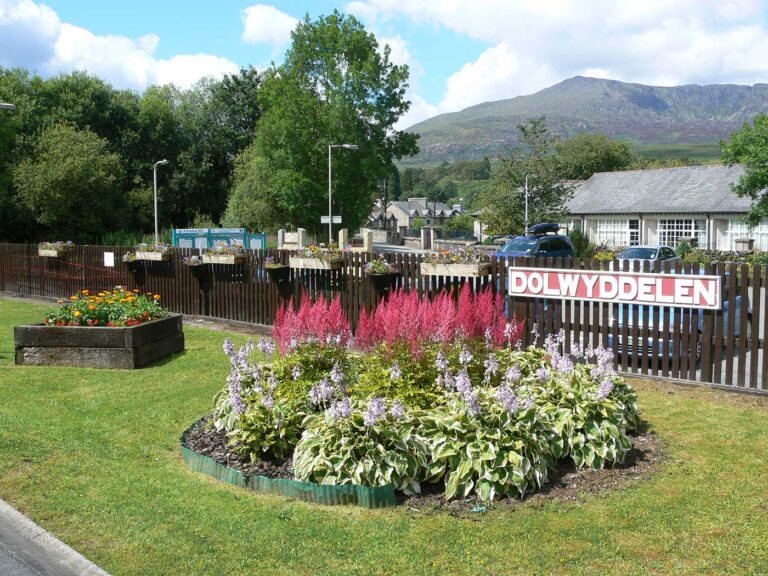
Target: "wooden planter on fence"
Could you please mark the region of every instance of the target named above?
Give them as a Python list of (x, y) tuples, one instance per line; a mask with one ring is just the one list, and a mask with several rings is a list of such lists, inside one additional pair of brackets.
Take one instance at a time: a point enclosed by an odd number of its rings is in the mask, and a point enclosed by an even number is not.
[(202, 257), (204, 264), (213, 264), (234, 265), (246, 262), (246, 255), (242, 254), (231, 254), (227, 255), (215, 254), (204, 254)]
[(135, 260), (152, 261), (169, 261), (171, 256), (169, 252), (167, 252), (135, 251)]
[(38, 248), (38, 256), (42, 257), (55, 258), (63, 257), (66, 253), (67, 249), (64, 248), (60, 249), (46, 249)]
[(289, 256), (290, 268), (303, 269), (334, 270), (342, 268), (343, 264), (343, 257), (329, 259)]
[(390, 290), (395, 288), (397, 279), (402, 274), (399, 272), (390, 272), (386, 273), (374, 273), (368, 274), (371, 285), (379, 296), (385, 296)]
[(184, 338), (181, 314), (169, 314), (167, 317), (130, 327), (47, 326), (42, 324), (18, 326), (14, 328), (15, 363), (25, 365), (41, 365), (131, 369), (145, 366), (173, 354), (184, 350)]
[(444, 276), (467, 277), (476, 277), (485, 276), (490, 273), (491, 267), (491, 263), (467, 264), (443, 264), (421, 263), (420, 266), (421, 274), (425, 276)]
[(282, 283), (287, 282), (290, 278), (290, 266), (267, 266), (266, 269), (267, 274), (271, 282), (278, 283)]

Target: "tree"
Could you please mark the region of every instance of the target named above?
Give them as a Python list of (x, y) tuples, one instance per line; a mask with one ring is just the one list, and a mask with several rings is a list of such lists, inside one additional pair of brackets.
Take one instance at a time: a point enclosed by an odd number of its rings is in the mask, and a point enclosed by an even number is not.
[(768, 188), (768, 114), (759, 114), (754, 118), (752, 127), (746, 122), (741, 129), (733, 133), (728, 142), (720, 141), (723, 162), (729, 165), (740, 164), (744, 165), (745, 171), (738, 182), (732, 186), (733, 191), (740, 197), (750, 197), (753, 201), (752, 208), (748, 217), (748, 222), (752, 225), (757, 225), (760, 221), (768, 216), (768, 196), (766, 192)]
[[(388, 172), (394, 160), (417, 152), (415, 135), (396, 130), (392, 127), (410, 106), (405, 97), (409, 69), (391, 64), (389, 46), (380, 51), (375, 38), (353, 17), (335, 12), (312, 23), (307, 16), (292, 33), (292, 43), (281, 66), (272, 68), (265, 73), (260, 93), (262, 110), (252, 153), (262, 160), (248, 162), (264, 176), (265, 169), (282, 175), (283, 181), (300, 182), (300, 188), (289, 192), (284, 189), (272, 203), (274, 208), (269, 219), (253, 223), (257, 229), (268, 229), (278, 222), (285, 222), (319, 233), (324, 230), (319, 217), (327, 212), (328, 168), (328, 144), (352, 143), (360, 147), (357, 151), (337, 149), (333, 152), (334, 214), (341, 214), (345, 227), (356, 229), (369, 214), (378, 183)], [(230, 197), (227, 218), (237, 218), (234, 192)]]
[(628, 168), (631, 162), (631, 147), (628, 143), (613, 140), (602, 134), (593, 134), (583, 133), (564, 141), (558, 142), (556, 146), (556, 161), (560, 164), (563, 179), (580, 180), (585, 180), (591, 177), (594, 173), (621, 170)]
[(490, 233), (510, 233), (523, 231), (524, 226), (525, 204), (524, 185), (528, 175), (529, 224), (551, 221), (559, 222), (567, 211), (567, 203), (573, 193), (564, 180), (561, 169), (554, 154), (559, 139), (550, 132), (545, 120), (541, 117), (518, 125), (519, 144), (508, 157), (500, 159), (500, 166), (490, 187), (482, 192), (478, 200), (482, 210), (482, 218)]
[(37, 222), (47, 227), (53, 238), (77, 241), (92, 241), (100, 239), (102, 234), (120, 226), (124, 204), (118, 185), (123, 175), (119, 155), (109, 151), (109, 143), (88, 130), (80, 130), (68, 124), (57, 124), (43, 131), (34, 144), (32, 156), (19, 163), (14, 176), (20, 198), (34, 215)]

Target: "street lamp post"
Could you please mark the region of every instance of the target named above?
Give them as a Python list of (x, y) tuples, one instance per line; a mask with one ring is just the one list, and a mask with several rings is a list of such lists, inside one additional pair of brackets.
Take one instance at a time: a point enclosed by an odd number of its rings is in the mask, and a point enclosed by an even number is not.
[(537, 176), (534, 174), (526, 174), (525, 179), (525, 189), (524, 187), (525, 195), (525, 227), (524, 234), (528, 234), (529, 222), (528, 207), (529, 197), (528, 178), (531, 177), (535, 178)]
[(335, 145), (329, 144), (328, 149), (328, 188), (329, 204), (328, 202), (329, 210), (328, 215), (329, 245), (333, 242), (332, 221), (332, 148), (340, 148), (352, 150), (358, 150), (358, 145), (352, 144), (339, 144)]
[(168, 164), (168, 160), (166, 159), (155, 162), (153, 166), (154, 180), (154, 229), (155, 245), (157, 245), (159, 241), (158, 218), (157, 193), (157, 169), (159, 165), (164, 165)]

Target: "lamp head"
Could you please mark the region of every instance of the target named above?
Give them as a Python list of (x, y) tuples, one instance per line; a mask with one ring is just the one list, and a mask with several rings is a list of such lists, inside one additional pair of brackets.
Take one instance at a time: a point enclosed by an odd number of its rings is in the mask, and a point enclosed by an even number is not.
[(355, 144), (342, 144), (341, 147), (345, 149), (356, 150), (360, 149), (359, 148), (359, 146)]

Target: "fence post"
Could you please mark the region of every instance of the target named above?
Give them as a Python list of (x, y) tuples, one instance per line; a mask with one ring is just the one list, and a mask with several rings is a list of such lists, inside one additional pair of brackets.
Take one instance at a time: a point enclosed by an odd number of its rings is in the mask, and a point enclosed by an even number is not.
[(301, 249), (305, 247), (306, 239), (306, 230), (302, 228), (298, 228), (297, 231), (297, 248)]
[(430, 227), (421, 227), (421, 242), (420, 242), (422, 250), (428, 250), (432, 249), (432, 231)]
[(342, 247), (346, 246), (349, 242), (349, 233), (347, 228), (341, 228), (338, 233), (338, 247)]

